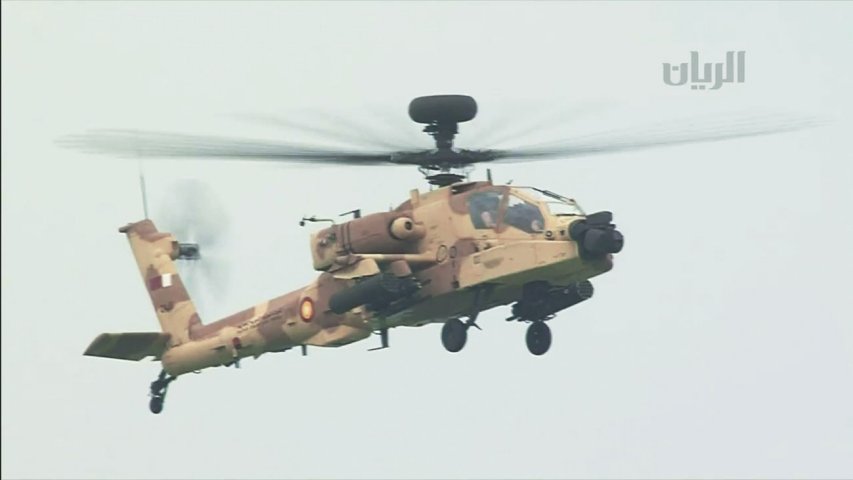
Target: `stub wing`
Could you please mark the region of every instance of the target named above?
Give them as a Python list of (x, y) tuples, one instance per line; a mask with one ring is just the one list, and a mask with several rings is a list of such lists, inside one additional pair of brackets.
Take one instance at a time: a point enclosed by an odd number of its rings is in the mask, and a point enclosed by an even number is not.
[(156, 332), (133, 332), (129, 333), (104, 333), (95, 338), (86, 350), (83, 355), (138, 361), (150, 356), (159, 359), (167, 347), (170, 336), (166, 333)]

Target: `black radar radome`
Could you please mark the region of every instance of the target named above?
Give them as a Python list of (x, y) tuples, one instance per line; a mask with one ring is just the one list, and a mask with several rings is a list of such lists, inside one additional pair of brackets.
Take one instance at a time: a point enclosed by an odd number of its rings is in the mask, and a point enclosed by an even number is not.
[(436, 123), (458, 123), (470, 121), (477, 115), (477, 103), (472, 97), (465, 95), (434, 95), (432, 96), (424, 96), (416, 98), (410, 102), (409, 109), (410, 118), (417, 123), (429, 124)]

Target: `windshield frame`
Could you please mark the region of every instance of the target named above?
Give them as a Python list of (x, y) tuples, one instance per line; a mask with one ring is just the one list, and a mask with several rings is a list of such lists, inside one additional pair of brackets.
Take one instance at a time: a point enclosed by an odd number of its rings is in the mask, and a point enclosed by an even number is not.
[[(530, 186), (511, 186), (510, 190), (521, 190), (521, 193), (527, 197), (534, 197), (523, 190), (532, 190), (539, 193), (543, 198), (530, 198), (545, 206), (551, 215), (558, 216), (586, 216), (585, 212), (575, 199), (561, 195), (551, 191)], [(554, 213), (549, 205), (556, 205), (567, 206), (579, 213)]]

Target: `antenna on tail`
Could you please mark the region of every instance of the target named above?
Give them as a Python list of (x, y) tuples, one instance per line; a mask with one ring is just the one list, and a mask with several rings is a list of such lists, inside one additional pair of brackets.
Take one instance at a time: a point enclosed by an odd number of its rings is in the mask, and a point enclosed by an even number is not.
[(139, 174), (140, 184), (142, 199), (145, 220), (149, 219), (148, 210), (146, 190), (145, 180), (144, 173), (142, 165), (142, 161), (140, 159), (139, 164)]

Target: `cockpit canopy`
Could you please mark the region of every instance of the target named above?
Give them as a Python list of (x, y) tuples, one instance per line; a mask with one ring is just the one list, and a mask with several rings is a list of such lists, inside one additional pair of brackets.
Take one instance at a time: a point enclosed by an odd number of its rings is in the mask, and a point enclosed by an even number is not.
[(571, 216), (584, 215), (583, 211), (574, 200), (549, 191), (530, 187), (508, 187), (504, 186), (480, 190), (471, 193), (468, 197), (468, 208), (471, 219), (476, 229), (492, 229), (501, 224), (532, 234), (544, 231), (545, 225), (545, 217), (550, 215), (563, 216)]

